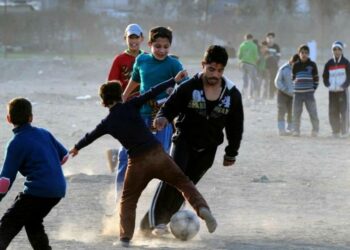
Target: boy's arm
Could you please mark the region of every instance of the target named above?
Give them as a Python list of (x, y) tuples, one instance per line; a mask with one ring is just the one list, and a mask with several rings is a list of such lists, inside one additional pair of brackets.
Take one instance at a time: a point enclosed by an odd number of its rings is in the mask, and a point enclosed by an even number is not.
[(224, 162), (223, 166), (229, 166), (235, 163), (235, 158), (238, 154), (238, 152), (242, 138), (244, 124), (244, 115), (241, 94), (236, 89), (234, 93), (231, 97), (232, 102), (231, 106), (230, 111), (226, 119), (226, 123), (225, 128), (228, 144), (225, 149)]
[(296, 78), (297, 67), (297, 63), (294, 63), (292, 66), (292, 81), (294, 82)]
[(69, 154), (66, 148), (57, 140), (56, 139), (51, 133), (49, 133), (51, 137), (51, 141), (52, 140), (58, 154), (60, 161), (61, 165), (64, 165), (67, 160), (68, 160)]
[(343, 88), (345, 88), (349, 87), (350, 83), (350, 64), (348, 61), (346, 64), (346, 80), (343, 86)]
[(106, 134), (107, 134), (107, 129), (105, 123), (105, 119), (101, 121), (101, 123), (97, 125), (95, 129), (88, 133), (82, 138), (74, 146), (69, 152), (73, 157), (77, 155), (80, 149), (81, 149), (87, 146), (100, 137)]
[(16, 149), (13, 144), (10, 143), (7, 148), (6, 150), (4, 163), (0, 174), (0, 202), (4, 196), (5, 196), (12, 186), (16, 178), (17, 173), (19, 169), (22, 164), (22, 158), (20, 153), (16, 151)]
[(283, 90), (283, 84), (282, 80), (283, 76), (282, 69), (281, 67), (277, 72), (274, 82), (277, 89), (282, 90)]
[(117, 58), (119, 57), (115, 57), (115, 58), (111, 67), (108, 78), (108, 81), (116, 80), (120, 80), (120, 73), (119, 60)]
[(328, 87), (330, 86), (329, 79), (329, 73), (328, 64), (327, 62), (324, 68), (323, 75), (322, 74), (323, 78), (323, 81), (325, 86)]
[(319, 80), (318, 71), (316, 63), (312, 63), (314, 64), (313, 66), (313, 70), (312, 75), (313, 73), (314, 88), (316, 90), (318, 86)]
[(130, 95), (140, 84), (140, 83), (135, 81), (131, 79), (130, 79), (128, 84), (126, 88), (123, 93), (122, 98), (124, 102), (127, 100)]

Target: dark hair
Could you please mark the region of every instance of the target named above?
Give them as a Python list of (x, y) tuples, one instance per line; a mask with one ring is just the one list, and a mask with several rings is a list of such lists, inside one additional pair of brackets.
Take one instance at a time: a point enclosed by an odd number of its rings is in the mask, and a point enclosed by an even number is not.
[(268, 46), (267, 40), (266, 42), (265, 40), (261, 42), (261, 46)]
[(209, 46), (204, 55), (203, 61), (207, 64), (210, 64), (214, 62), (220, 64), (221, 64), (225, 67), (227, 63), (228, 59), (228, 55), (226, 50), (224, 47), (217, 45), (213, 45)]
[(251, 34), (247, 34), (243, 37), (247, 40), (250, 39), (253, 39), (253, 35)]
[(159, 26), (152, 28), (149, 32), (149, 42), (155, 42), (157, 38), (166, 38), (168, 39), (170, 44), (172, 43), (172, 30), (169, 28)]
[(32, 114), (32, 106), (30, 102), (26, 99), (21, 97), (19, 97), (12, 99), (8, 104), (8, 113), (10, 117), (11, 121), (12, 124), (17, 125), (22, 125), (28, 123)]
[(293, 64), (297, 62), (299, 59), (300, 61), (300, 58), (298, 54), (294, 54), (289, 60), (289, 63)]
[(299, 53), (303, 50), (307, 51), (309, 54), (310, 50), (309, 47), (305, 44), (303, 44), (299, 46), (298, 49), (298, 53)]
[(275, 37), (275, 33), (273, 32), (268, 32), (266, 35), (266, 37), (270, 36)]
[(101, 98), (103, 102), (103, 105), (107, 107), (115, 102), (121, 102), (122, 100), (122, 87), (120, 83), (116, 81), (112, 81), (110, 82), (109, 82), (102, 84), (99, 90), (99, 95)]

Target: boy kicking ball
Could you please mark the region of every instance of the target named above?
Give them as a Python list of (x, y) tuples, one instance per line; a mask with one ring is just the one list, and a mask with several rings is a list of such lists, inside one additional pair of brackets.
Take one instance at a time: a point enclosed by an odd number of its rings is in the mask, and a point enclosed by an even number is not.
[(127, 150), (129, 158), (122, 196), (120, 206), (120, 236), (121, 246), (128, 247), (133, 236), (135, 225), (135, 219), (137, 202), (142, 192), (150, 181), (155, 178), (162, 180), (177, 188), (196, 211), (199, 217), (205, 220), (209, 233), (214, 232), (217, 226), (217, 222), (211, 213), (206, 201), (193, 184), (164, 150), (159, 142), (145, 124), (140, 114), (139, 110), (141, 106), (151, 99), (155, 98), (159, 94), (188, 76), (186, 71), (180, 71), (175, 78), (164, 82), (152, 88), (147, 92), (124, 103), (122, 101), (122, 89), (119, 83), (108, 83), (101, 85), (99, 94), (102, 100), (102, 104), (109, 109), (109, 114), (99, 123), (95, 129), (88, 133), (69, 151), (74, 156), (78, 154), (79, 150), (87, 146), (95, 140), (104, 135), (109, 134), (120, 141), (120, 142)]

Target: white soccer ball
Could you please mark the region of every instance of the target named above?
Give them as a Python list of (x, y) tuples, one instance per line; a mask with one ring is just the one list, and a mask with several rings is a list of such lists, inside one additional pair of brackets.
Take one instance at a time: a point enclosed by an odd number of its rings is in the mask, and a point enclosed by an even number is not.
[(170, 224), (170, 228), (173, 235), (177, 238), (181, 240), (186, 241), (192, 239), (199, 231), (200, 227), (200, 223), (198, 218), (196, 214), (191, 211), (187, 210), (180, 210), (171, 217)]

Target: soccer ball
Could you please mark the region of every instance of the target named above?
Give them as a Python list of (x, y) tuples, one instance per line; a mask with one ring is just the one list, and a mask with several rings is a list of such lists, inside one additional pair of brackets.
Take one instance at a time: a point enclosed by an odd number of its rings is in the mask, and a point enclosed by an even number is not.
[(171, 217), (170, 224), (170, 228), (173, 235), (177, 238), (183, 241), (186, 241), (192, 239), (199, 231), (200, 227), (200, 223), (198, 218), (196, 214), (191, 211), (187, 210), (180, 210)]

